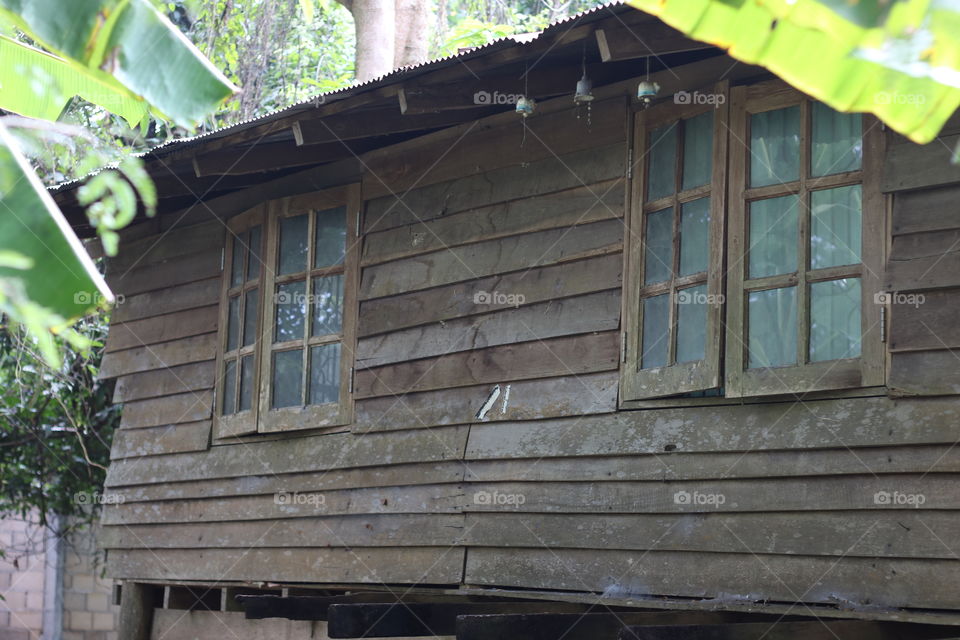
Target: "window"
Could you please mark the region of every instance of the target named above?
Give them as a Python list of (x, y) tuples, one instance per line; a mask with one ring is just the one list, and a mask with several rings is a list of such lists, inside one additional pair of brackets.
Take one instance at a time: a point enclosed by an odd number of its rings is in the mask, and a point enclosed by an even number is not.
[(354, 233), (359, 202), (358, 185), (267, 203), (233, 219), (229, 225), (221, 318), (221, 345), (218, 418), (218, 437), (340, 425), (352, 420), (350, 387), (355, 317), (357, 241)]
[(714, 89), (712, 102), (720, 107), (662, 104), (637, 113), (634, 148), (642, 151), (632, 192), (625, 322), (626, 335), (622, 398), (628, 401), (679, 395), (755, 396), (853, 388), (883, 383), (882, 348), (879, 338), (880, 307), (872, 299), (880, 284), (884, 200), (878, 189), (879, 132), (871, 118), (835, 112), (776, 81), (729, 90), (729, 102), (722, 86)]
[(716, 388), (719, 384), (720, 352), (722, 281), (722, 254), (725, 190), (723, 186), (726, 157), (726, 86), (721, 84), (714, 95), (723, 96), (721, 106), (661, 104), (637, 114), (635, 130), (635, 150), (641, 150), (632, 197), (629, 259), (634, 277), (628, 279), (628, 305), (626, 339), (627, 365), (623, 378), (623, 396), (630, 399), (650, 398)]
[(852, 388), (882, 383), (882, 346), (879, 340), (880, 307), (872, 299), (879, 286), (884, 205), (877, 185), (879, 128), (860, 114), (839, 113), (775, 82), (737, 88), (732, 91), (730, 159), (730, 217), (726, 352), (726, 396), (751, 396)]

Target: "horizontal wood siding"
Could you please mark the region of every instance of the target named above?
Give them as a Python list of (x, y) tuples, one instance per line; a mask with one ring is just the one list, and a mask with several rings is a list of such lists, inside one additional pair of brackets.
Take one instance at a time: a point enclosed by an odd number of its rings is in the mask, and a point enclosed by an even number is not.
[[(104, 506), (103, 533), (111, 575), (126, 579), (461, 585), (710, 600), (803, 602), (853, 607), (960, 608), (960, 584), (950, 543), (960, 534), (960, 448), (955, 447), (960, 416), (960, 338), (952, 312), (960, 300), (960, 263), (952, 263), (960, 230), (955, 184), (894, 193), (893, 237), (885, 283), (894, 291), (926, 294), (925, 306), (889, 305), (890, 382), (900, 395), (934, 394), (938, 397), (801, 399), (618, 411), (627, 115), (623, 98), (594, 103), (591, 131), (566, 108), (533, 117), (522, 149), (520, 121), (496, 116), (365, 154), (362, 268), (355, 368), (355, 422), (342, 432), (285, 434), (210, 442), (220, 269), (202, 247), (219, 256), (223, 229), (196, 223), (199, 240), (173, 227), (162, 241), (146, 233), (127, 243), (144, 257), (115, 262), (109, 277), (132, 292), (114, 315), (104, 375), (117, 377), (116, 400), (126, 404), (106, 484), (119, 503)], [(897, 171), (912, 148), (890, 160), (888, 187), (906, 188)]]
[(957, 310), (960, 297), (960, 169), (950, 162), (949, 156), (959, 136), (952, 134), (924, 146), (897, 140), (889, 146), (884, 184), (893, 192), (892, 243), (884, 282), (886, 290), (897, 293), (889, 298), (889, 347), (891, 351), (888, 383), (893, 393), (905, 395), (954, 395), (960, 393), (960, 339), (958, 335)]

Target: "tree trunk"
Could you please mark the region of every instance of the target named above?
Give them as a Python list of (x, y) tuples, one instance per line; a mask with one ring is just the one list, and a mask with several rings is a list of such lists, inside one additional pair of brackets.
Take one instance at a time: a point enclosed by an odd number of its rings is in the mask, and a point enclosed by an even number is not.
[(396, 68), (425, 61), (428, 55), (429, 39), (428, 35), (431, 12), (431, 0), (336, 0), (353, 14), (356, 35), (355, 82), (364, 82), (388, 73)]
[(351, 9), (355, 24), (356, 42), (355, 65), (355, 81), (364, 82), (388, 73), (394, 68), (395, 10), (393, 2), (381, 0), (353, 0)]
[(431, 13), (430, 0), (395, 0), (396, 24), (394, 63), (394, 68), (413, 65), (426, 61), (429, 53), (429, 35)]

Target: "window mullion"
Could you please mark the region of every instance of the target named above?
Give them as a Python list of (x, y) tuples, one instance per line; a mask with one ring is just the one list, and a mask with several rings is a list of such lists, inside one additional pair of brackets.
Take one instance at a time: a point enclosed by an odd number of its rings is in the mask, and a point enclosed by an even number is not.
[(811, 172), (811, 125), (810, 102), (803, 99), (800, 103), (800, 166), (799, 177), (800, 181), (798, 222), (799, 226), (798, 240), (799, 244), (797, 253), (798, 267), (797, 313), (799, 314), (797, 325), (799, 333), (797, 341), (797, 365), (802, 366), (809, 363), (810, 319), (810, 295), (807, 280), (807, 272), (810, 267), (810, 246), (811, 200), (808, 185), (808, 178)]
[(315, 259), (315, 237), (317, 220), (317, 213), (313, 210), (308, 216), (307, 262), (304, 278), (306, 308), (304, 318), (304, 331), (302, 343), (303, 355), (301, 377), (301, 398), (303, 407), (309, 404), (309, 393), (308, 386), (309, 382), (310, 358), (309, 338), (311, 332), (313, 313), (312, 275), (311, 274)]

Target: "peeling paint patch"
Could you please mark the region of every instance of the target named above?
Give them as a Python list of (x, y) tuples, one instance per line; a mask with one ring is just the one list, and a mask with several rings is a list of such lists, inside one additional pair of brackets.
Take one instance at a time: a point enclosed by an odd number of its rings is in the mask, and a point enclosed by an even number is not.
[(511, 386), (509, 383), (506, 387), (502, 403), (501, 404), (501, 414), (505, 414), (508, 406), (510, 396)]
[(493, 389), (487, 400), (477, 413), (475, 417), (479, 420), (483, 420), (501, 394), (500, 385), (498, 384)]

